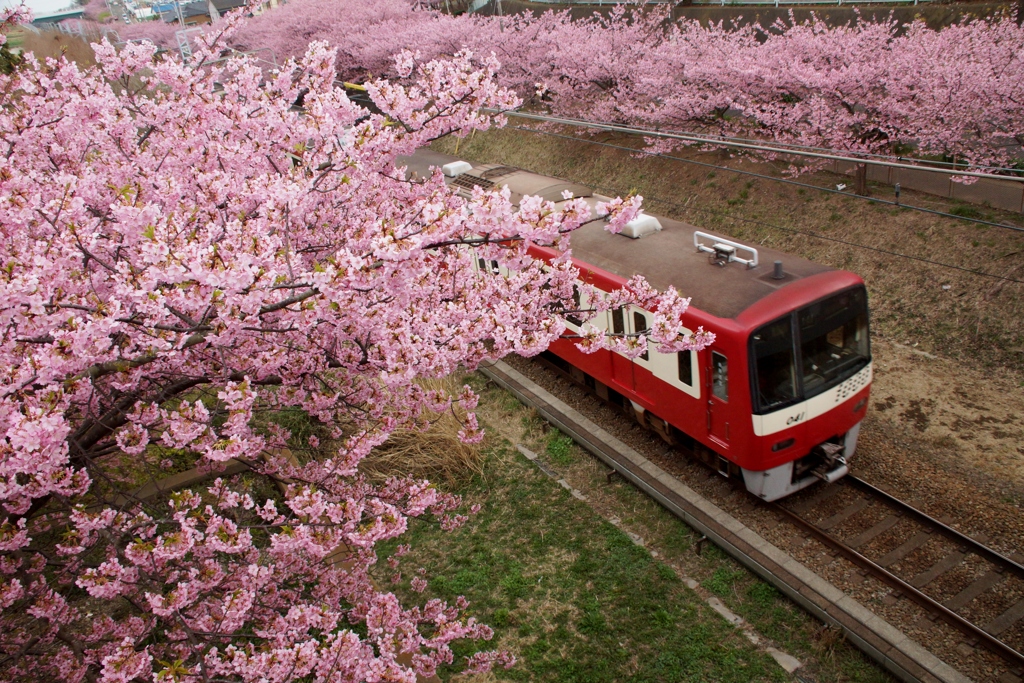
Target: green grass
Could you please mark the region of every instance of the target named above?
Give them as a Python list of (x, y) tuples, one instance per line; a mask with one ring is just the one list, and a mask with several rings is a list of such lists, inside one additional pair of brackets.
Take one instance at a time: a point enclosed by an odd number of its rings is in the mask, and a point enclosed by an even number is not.
[(704, 587), (719, 597), (728, 597), (733, 591), (733, 585), (746, 574), (744, 571), (734, 569), (724, 566), (715, 570), (712, 574), (712, 576), (703, 582)]
[[(610, 488), (619, 502), (624, 526), (640, 533), (650, 547), (656, 548), (661, 558), (672, 565), (683, 569), (687, 575), (699, 581), (702, 588), (720, 599), (731, 610), (746, 619), (758, 634), (769, 639), (780, 649), (798, 658), (805, 665), (801, 672), (811, 680), (883, 683), (894, 680), (864, 655), (846, 642), (840, 634), (824, 627), (770, 585), (748, 571), (713, 544), (705, 543), (699, 556), (695, 551), (697, 534), (666, 510), (629, 484), (617, 480)], [(602, 473), (593, 482), (605, 481)]]
[[(735, 631), (709, 611), (669, 568), (660, 565), (616, 528), (599, 519), (587, 507), (571, 498), (557, 484), (520, 464), (513, 464), (500, 496), (492, 495), (476, 530), (465, 530), (465, 536), (504, 538), (508, 547), (517, 547), (514, 560), (503, 552), (479, 552), (461, 560), (461, 571), (482, 574), (480, 582), (461, 586), (480, 610), (506, 608), (502, 617), (517, 628), (507, 645), (522, 647), (522, 667), (509, 673), (509, 680), (598, 681), (719, 680), (782, 680), (781, 672), (771, 661), (739, 639)], [(442, 597), (455, 598), (455, 592), (438, 591)]]
[[(779, 647), (805, 662), (804, 674), (821, 681), (891, 681), (858, 652), (709, 543), (698, 556), (693, 531), (632, 486), (617, 479), (610, 485), (604, 476), (607, 470), (556, 429), (544, 430), (535, 412), (509, 401), (507, 394), (474, 375), (467, 380), (481, 394), (480, 417), (490, 434), (516, 432), (515, 443), (523, 443), (600, 506), (604, 516), (574, 497), (516, 451), (513, 441), (488, 437), (485, 474), (458, 489), (468, 503), (480, 503), (483, 509), (461, 529), (447, 534), (428, 524), (414, 524), (401, 542), (412, 544), (413, 551), (401, 559), (403, 579), (393, 587), (409, 606), (436, 597), (451, 601), (463, 594), (470, 602), (469, 613), (494, 627), (496, 638), (485, 646), (512, 651), (520, 661), (513, 669), (494, 673), (499, 680), (568, 682), (667, 681), (790, 681), (790, 677), (769, 657), (706, 605), (704, 596), (715, 595)], [(639, 533), (658, 554), (657, 559), (604, 518), (618, 516), (623, 527)], [(429, 584), (423, 596), (410, 592), (408, 582), (422, 566)], [(703, 597), (685, 586), (680, 572), (700, 581)], [(462, 644), (456, 654), (466, 657), (484, 644)], [(381, 588), (391, 588), (381, 562)], [(458, 659), (449, 672), (460, 671)]]
[(570, 465), (573, 459), (574, 443), (572, 438), (556, 430), (550, 432), (546, 447), (546, 453), (554, 464), (559, 465)]
[(983, 213), (973, 206), (965, 204), (958, 204), (949, 209), (949, 213), (955, 216), (966, 218), (979, 219), (983, 217)]
[[(401, 561), (404, 574), (411, 577), (419, 566), (425, 566), (430, 581), (425, 596), (405, 595), (408, 600), (436, 597), (451, 601), (463, 594), (471, 601), (470, 613), (497, 629), (493, 646), (513, 651), (521, 661), (512, 670), (497, 672), (499, 679), (517, 681), (577, 681), (591, 683), (629, 681), (785, 681), (786, 675), (767, 655), (758, 651), (683, 584), (672, 569), (654, 560), (647, 552), (519, 456), (506, 441), (488, 452), (488, 478), (470, 484), (462, 494), (483, 503), (483, 508), (466, 526), (450, 535), (428, 525), (417, 525), (404, 541), (412, 541), (413, 551)], [(469, 655), (477, 646), (464, 646), (457, 654)]]

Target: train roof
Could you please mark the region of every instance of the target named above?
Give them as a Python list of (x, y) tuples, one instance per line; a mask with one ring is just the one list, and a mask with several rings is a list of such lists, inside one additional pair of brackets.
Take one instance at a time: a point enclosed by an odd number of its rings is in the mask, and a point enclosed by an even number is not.
[[(736, 261), (721, 267), (711, 262), (713, 255), (695, 249), (694, 233), (698, 231), (719, 238), (699, 240), (708, 245), (727, 239), (684, 222), (658, 217), (662, 229), (636, 239), (607, 232), (604, 220), (592, 220), (573, 233), (571, 243), (574, 257), (625, 279), (641, 273), (652, 286), (662, 291), (673, 285), (683, 296), (692, 297), (692, 305), (716, 317), (728, 319), (736, 317), (760, 300), (796, 281), (836, 269), (757, 244), (758, 266), (750, 268)], [(469, 171), (445, 181), (466, 193), (476, 184), (486, 189), (508, 185), (515, 203), (524, 195), (538, 195), (555, 202), (562, 201), (562, 192), (569, 189), (575, 197), (589, 198), (592, 206), (598, 202), (591, 189), (585, 186), (511, 167), (478, 163)], [(419, 150), (414, 157), (402, 158), (410, 172), (423, 176), (429, 175), (432, 169), (461, 159), (429, 150)], [(774, 261), (783, 261), (783, 279), (773, 279)]]

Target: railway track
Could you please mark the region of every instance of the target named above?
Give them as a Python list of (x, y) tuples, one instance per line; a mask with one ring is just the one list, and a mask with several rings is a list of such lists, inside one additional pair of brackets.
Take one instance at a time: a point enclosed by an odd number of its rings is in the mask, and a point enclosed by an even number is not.
[[(990, 652), (1003, 660), (1002, 675), (975, 679), (1020, 683), (1024, 678), (1024, 558), (1016, 553), (1008, 557), (985, 545), (985, 538), (972, 538), (862, 480), (849, 476), (838, 484), (809, 491), (776, 504), (765, 504), (737, 488), (733, 493), (751, 499), (743, 507), (766, 510), (778, 522), (788, 522), (804, 542), (816, 542), (854, 565), (860, 581), (870, 577), (891, 590), (883, 599), (886, 604), (909, 600), (926, 619), (895, 626), (920, 632), (943, 624), (942, 632), (963, 634), (957, 658), (966, 657), (965, 649)], [(879, 618), (872, 613), (844, 612), (846, 599), (830, 593), (831, 583), (816, 595), (808, 587), (816, 582), (793, 574), (784, 561), (776, 566), (754, 547), (734, 540), (726, 529), (716, 529), (716, 523), (665, 490), (666, 475), (651, 476), (648, 465), (619, 456), (601, 440), (512, 382), (505, 378), (496, 379), (603, 461), (817, 617), (842, 629), (849, 639), (904, 681), (968, 680), (955, 672), (929, 663), (928, 653), (909, 654), (878, 639), (887, 629), (873, 630), (870, 623)], [(542, 360), (541, 364), (580, 387), (580, 382), (560, 368)]]
[[(818, 489), (811, 497), (803, 496), (795, 505), (784, 500), (772, 505), (751, 497), (752, 503), (774, 510), (810, 537), (825, 545), (892, 589), (888, 600), (911, 600), (930, 615), (933, 621), (940, 620), (963, 632), (965, 639), (961, 647), (983, 647), (1001, 657), (1015, 676), (1024, 676), (1024, 564), (1002, 554), (865, 481), (850, 474), (835, 485)], [(557, 365), (541, 358), (539, 363), (578, 384), (578, 380)]]
[(859, 568), (892, 588), (891, 600), (912, 600), (936, 620), (941, 620), (964, 632), (966, 647), (983, 647), (1002, 657), (1016, 676), (1024, 672), (1024, 565), (996, 551), (861, 479), (851, 476), (796, 503), (765, 504), (819, 542), (836, 551)]

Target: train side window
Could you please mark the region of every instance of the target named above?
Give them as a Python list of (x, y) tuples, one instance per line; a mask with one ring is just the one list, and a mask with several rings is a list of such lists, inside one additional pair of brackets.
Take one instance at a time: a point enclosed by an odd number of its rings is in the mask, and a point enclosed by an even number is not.
[(625, 332), (625, 325), (623, 309), (621, 307), (613, 310), (611, 315), (612, 319), (612, 333), (618, 335), (623, 335)]
[(713, 395), (723, 401), (728, 401), (728, 360), (722, 353), (712, 351), (712, 391)]
[[(634, 331), (637, 334), (646, 333), (648, 330), (646, 317), (643, 313), (634, 311), (633, 315)], [(645, 361), (649, 360), (649, 351), (646, 351), (639, 357)]]
[(481, 272), (490, 272), (496, 274), (500, 272), (498, 261), (494, 260), (486, 260), (482, 258), (478, 258), (478, 267)]
[[(574, 283), (573, 288), (573, 310), (578, 311), (582, 308), (581, 299), (581, 294), (579, 288)], [(583, 322), (582, 318), (577, 314), (567, 314), (565, 317), (568, 322), (578, 327), (582, 326)]]
[(682, 351), (677, 353), (678, 365), (678, 377), (680, 382), (689, 386), (693, 386), (692, 375), (692, 351)]

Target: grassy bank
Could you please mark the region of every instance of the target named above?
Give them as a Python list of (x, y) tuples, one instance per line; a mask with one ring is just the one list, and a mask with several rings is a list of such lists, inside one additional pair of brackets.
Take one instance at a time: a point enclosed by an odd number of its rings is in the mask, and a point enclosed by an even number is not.
[[(435, 596), (449, 600), (463, 594), (471, 601), (470, 613), (495, 627), (494, 647), (511, 650), (521, 661), (511, 670), (492, 673), (483, 680), (544, 681), (793, 681), (764, 650), (772, 644), (805, 662), (799, 672), (806, 681), (883, 681), (889, 679), (833, 633), (810, 618), (711, 545), (697, 552), (695, 533), (624, 481), (607, 482), (606, 469), (502, 390), (475, 375), (467, 380), (481, 393), (480, 418), (488, 432), (482, 473), (458, 488), (468, 501), (483, 506), (464, 528), (449, 534), (427, 525), (415, 525), (406, 539), (414, 549), (401, 560), (402, 579), (394, 587), (411, 602)], [(714, 596), (751, 622), (763, 640), (758, 647), (706, 604)], [(579, 490), (587, 500), (580, 500), (515, 449), (519, 443), (539, 454), (547, 468)], [(422, 566), (429, 585), (423, 596), (411, 594), (408, 583)], [(389, 586), (386, 567), (381, 563), (381, 587)], [(697, 582), (696, 591), (686, 586), (686, 578)]]
[[(1024, 234), (907, 209), (875, 204), (850, 195), (838, 195), (718, 168), (725, 165), (742, 172), (781, 177), (785, 164), (756, 163), (719, 152), (682, 151), (674, 159), (638, 156), (622, 148), (641, 144), (637, 139), (604, 132), (583, 141), (511, 128), (474, 135), (465, 141), (441, 140), (435, 147), (479, 162), (498, 162), (580, 182), (607, 194), (640, 193), (649, 211), (674, 218), (754, 244), (766, 245), (860, 274), (867, 281), (872, 305), (872, 333), (937, 354), (982, 365), (1019, 379), (1024, 376), (1024, 284), (966, 272), (976, 270), (1012, 280), (1024, 280)], [(975, 218), (1020, 224), (1021, 217), (904, 190), (902, 202)], [(849, 177), (823, 172), (799, 177), (799, 182), (823, 188), (852, 183)], [(873, 186), (870, 190), (877, 197), (891, 199), (892, 187)]]

